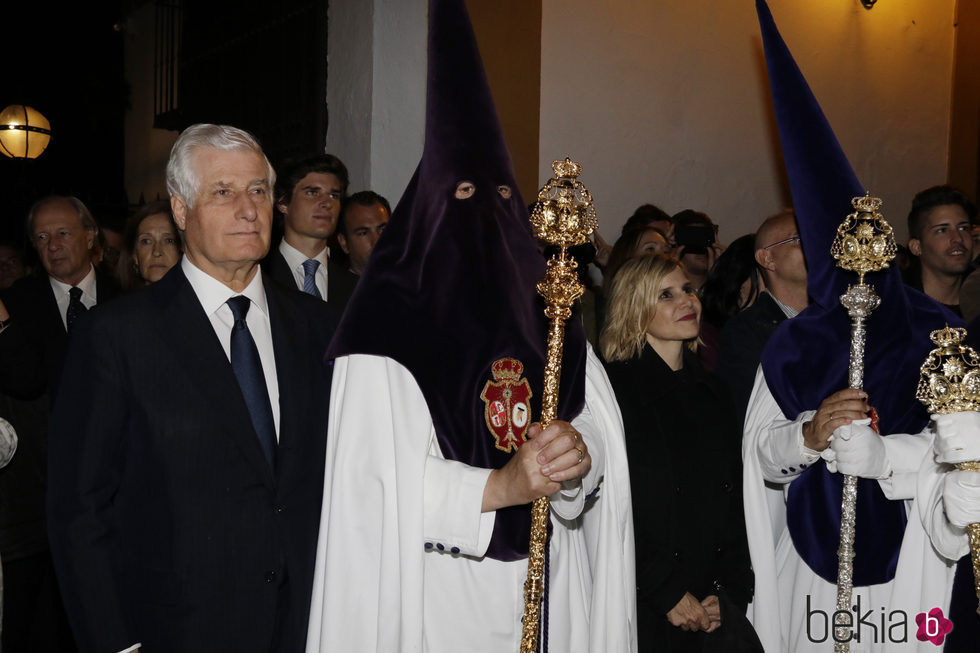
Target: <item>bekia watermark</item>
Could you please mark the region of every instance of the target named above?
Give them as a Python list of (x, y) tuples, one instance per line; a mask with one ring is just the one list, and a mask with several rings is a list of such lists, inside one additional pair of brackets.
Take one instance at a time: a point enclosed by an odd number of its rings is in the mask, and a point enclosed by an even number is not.
[[(862, 611), (861, 596), (857, 597), (853, 611), (839, 610), (830, 613), (812, 607), (810, 594), (806, 596), (806, 634), (811, 643), (823, 643), (830, 639), (838, 643), (852, 641), (861, 642), (867, 640), (873, 643), (904, 643), (909, 641), (909, 614), (903, 610), (888, 610), (883, 606)], [(937, 646), (942, 646), (946, 637), (953, 629), (953, 623), (944, 616), (941, 608), (935, 607), (926, 612), (919, 613), (913, 618), (916, 628), (915, 639), (923, 642), (928, 641)]]

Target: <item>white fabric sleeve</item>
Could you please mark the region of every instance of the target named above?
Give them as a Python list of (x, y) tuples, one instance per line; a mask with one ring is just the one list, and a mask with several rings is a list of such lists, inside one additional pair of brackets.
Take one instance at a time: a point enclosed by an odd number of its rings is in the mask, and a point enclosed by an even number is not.
[[(423, 529), (426, 549), (445, 553), (470, 555), (479, 557), (485, 555), (494, 527), (496, 511), (481, 512), (485, 486), (492, 470), (469, 466), (464, 463), (444, 459), (438, 451), (431, 451), (425, 463), (424, 480), (424, 518)], [(433, 447), (439, 447), (433, 437)]]
[(569, 520), (576, 518), (583, 510), (587, 496), (597, 485), (601, 479), (601, 471), (605, 466), (604, 459), (603, 438), (589, 408), (587, 395), (585, 405), (581, 413), (572, 420), (572, 425), (581, 435), (587, 447), (592, 460), (589, 473), (582, 479), (563, 482), (561, 490), (551, 497), (551, 508), (559, 517)]
[(130, 652), (139, 650), (141, 647), (141, 643), (137, 643), (130, 647), (118, 652), (119, 653), (130, 653)]
[(804, 411), (793, 420), (786, 419), (767, 386), (760, 367), (757, 374), (755, 386), (747, 415), (769, 416), (767, 420), (759, 421), (747, 418), (745, 429), (754, 429), (757, 433), (757, 452), (764, 479), (773, 483), (788, 484), (796, 478), (811, 465), (820, 459), (820, 453), (808, 448), (803, 444), (802, 425), (814, 415), (816, 411)]
[(950, 562), (954, 562), (969, 552), (969, 539), (964, 529), (952, 525), (947, 518), (944, 510), (943, 497), (944, 480), (946, 472), (954, 468), (950, 465), (936, 462), (932, 455), (925, 455), (917, 475), (917, 505), (921, 523), (936, 552)]
[(925, 458), (930, 457), (933, 438), (933, 433), (928, 429), (918, 434), (893, 434), (883, 438), (887, 458), (893, 473), (889, 478), (878, 480), (879, 484), (886, 497), (891, 500), (904, 500), (916, 498), (919, 472)]

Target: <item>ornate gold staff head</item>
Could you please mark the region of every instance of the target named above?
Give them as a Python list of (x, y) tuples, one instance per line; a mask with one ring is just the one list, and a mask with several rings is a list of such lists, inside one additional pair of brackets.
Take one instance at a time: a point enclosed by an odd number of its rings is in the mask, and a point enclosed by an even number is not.
[(591, 194), (577, 178), (582, 173), (582, 165), (567, 158), (562, 161), (553, 161), (552, 166), (555, 177), (549, 180), (540, 190), (530, 220), (536, 237), (563, 249), (584, 243), (597, 227), (597, 220)]
[(859, 285), (864, 285), (864, 275), (869, 272), (885, 269), (896, 254), (896, 246), (892, 228), (880, 213), (881, 199), (867, 195), (852, 199), (852, 207), (856, 210), (849, 214), (838, 228), (836, 236), (831, 247), (831, 254), (837, 260), (837, 265), (843, 269), (855, 272), (859, 275)]
[(931, 332), (930, 339), (938, 346), (930, 352), (920, 368), (920, 379), (917, 389), (916, 396), (926, 407), (930, 413), (947, 414), (958, 412), (980, 410), (980, 358), (975, 350), (964, 342), (967, 332), (964, 328), (952, 328), (947, 325), (944, 329)]

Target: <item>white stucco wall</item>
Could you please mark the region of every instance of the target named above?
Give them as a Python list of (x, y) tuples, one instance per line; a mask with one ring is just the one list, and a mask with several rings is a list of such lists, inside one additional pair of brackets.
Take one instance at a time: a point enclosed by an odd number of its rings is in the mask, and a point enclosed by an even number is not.
[(350, 172), (352, 191), (370, 188), (397, 203), (420, 158), (422, 150), (425, 100), (427, 8), (426, 0), (337, 0), (330, 3), (328, 49), (328, 96), (329, 124), (327, 136), (327, 150), (344, 160)]
[[(762, 219), (790, 202), (782, 175), (754, 4), (751, 0), (717, 0), (713, 2), (677, 2), (670, 0), (543, 0), (540, 173), (543, 180), (550, 175), (550, 159), (570, 155), (584, 165), (583, 181), (593, 191), (602, 231), (610, 240), (639, 203), (654, 202), (671, 213), (684, 208), (704, 210), (720, 223), (723, 242), (753, 230)], [(860, 179), (871, 192), (883, 198), (885, 214), (904, 242), (906, 214), (913, 193), (945, 179), (953, 47), (953, 0), (881, 0), (868, 12), (855, 0), (812, 1), (770, 0), (777, 25), (820, 102)]]

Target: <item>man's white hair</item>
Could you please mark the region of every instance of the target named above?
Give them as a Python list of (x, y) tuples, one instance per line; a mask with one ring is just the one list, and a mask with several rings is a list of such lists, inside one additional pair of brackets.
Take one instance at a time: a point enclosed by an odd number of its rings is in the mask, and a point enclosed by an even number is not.
[(172, 148), (166, 170), (166, 179), (168, 194), (179, 196), (190, 209), (198, 194), (200, 182), (192, 165), (192, 152), (197, 148), (210, 148), (224, 150), (246, 149), (261, 155), (268, 168), (270, 189), (275, 185), (275, 171), (269, 162), (256, 138), (246, 131), (230, 125), (194, 124), (183, 131)]

